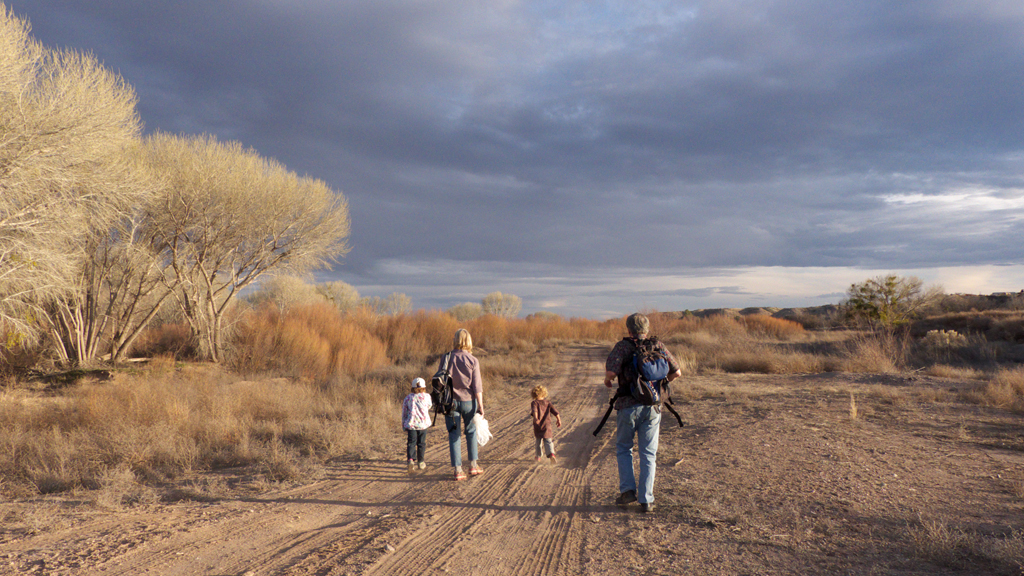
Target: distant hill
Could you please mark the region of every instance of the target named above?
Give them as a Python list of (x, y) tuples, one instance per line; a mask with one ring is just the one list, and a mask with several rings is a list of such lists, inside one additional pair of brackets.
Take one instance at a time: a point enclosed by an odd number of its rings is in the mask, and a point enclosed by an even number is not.
[[(833, 325), (840, 311), (838, 303), (818, 306), (798, 308), (757, 307), (739, 308), (712, 308), (665, 313), (671, 316), (706, 318), (714, 316), (724, 316), (736, 318), (752, 315), (765, 315), (799, 322), (807, 328), (817, 328)], [(1024, 310), (1024, 291), (1019, 292), (1000, 292), (987, 295), (963, 294), (947, 294), (930, 306), (925, 313), (925, 317), (959, 313), (977, 313), (996, 310)]]
[(838, 305), (829, 304), (820, 306), (797, 308), (759, 307), (737, 308), (718, 308), (691, 310), (670, 313), (680, 317), (691, 316), (701, 318), (705, 318), (718, 315), (733, 317), (738, 317), (754, 315), (766, 315), (778, 318), (789, 319), (798, 319), (810, 316), (822, 318), (827, 318), (837, 313), (839, 309)]

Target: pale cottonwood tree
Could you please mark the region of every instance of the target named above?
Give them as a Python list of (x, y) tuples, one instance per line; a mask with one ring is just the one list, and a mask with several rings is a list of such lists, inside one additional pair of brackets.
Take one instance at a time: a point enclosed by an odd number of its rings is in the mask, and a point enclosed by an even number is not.
[(361, 301), (358, 291), (352, 286), (342, 281), (333, 281), (320, 284), (316, 286), (317, 291), (329, 302), (339, 309), (339, 311), (346, 312), (358, 307)]
[(316, 287), (304, 278), (297, 275), (279, 274), (261, 281), (259, 289), (250, 295), (247, 300), (255, 306), (267, 302), (272, 302), (281, 310), (286, 310), (292, 307), (323, 302), (327, 300)]
[(47, 327), (45, 305), (75, 292), (87, 243), (82, 240), (93, 231), (106, 227), (149, 191), (134, 181), (129, 149), (137, 144), (140, 128), (134, 91), (117, 75), (103, 67), (94, 57), (76, 52), (46, 50), (31, 38), (29, 25), (0, 4), (0, 323), (8, 333), (35, 334)]
[(487, 294), (481, 301), (481, 306), (484, 313), (507, 318), (515, 318), (521, 310), (522, 306), (522, 301), (518, 296), (511, 294), (504, 294), (498, 291)]
[(268, 272), (305, 272), (325, 265), (347, 253), (349, 226), (347, 205), (343, 197), (319, 180), (298, 176), (275, 161), (265, 158), (235, 142), (222, 143), (209, 136), (182, 137), (157, 133), (146, 140), (149, 161), (166, 182), (161, 198), (148, 216), (162, 242), (176, 281), (175, 297), (204, 357), (218, 362), (222, 358), (225, 315), (240, 291)]
[(88, 364), (102, 354), (101, 346), (108, 346), (111, 360), (115, 362), (121, 360), (170, 295), (176, 283), (175, 277), (169, 274), (165, 257), (153, 243), (152, 231), (137, 218), (126, 217), (110, 230), (97, 232), (86, 240), (87, 248), (74, 290), (48, 303), (50, 327), (59, 357), (72, 364)]
[(451, 307), (446, 312), (458, 321), (463, 322), (475, 319), (483, 315), (484, 313), (481, 304), (472, 302), (466, 302)]
[(403, 293), (394, 292), (386, 297), (369, 297), (361, 299), (361, 305), (370, 310), (373, 314), (381, 316), (393, 316), (405, 313), (411, 310), (412, 304), (411, 298)]

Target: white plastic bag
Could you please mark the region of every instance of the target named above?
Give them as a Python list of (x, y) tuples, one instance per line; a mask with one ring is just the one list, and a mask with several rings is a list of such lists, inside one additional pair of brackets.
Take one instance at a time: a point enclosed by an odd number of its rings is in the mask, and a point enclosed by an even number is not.
[(478, 446), (484, 446), (493, 437), (490, 431), (488, 422), (481, 414), (477, 413), (473, 419), (476, 429), (476, 435)]

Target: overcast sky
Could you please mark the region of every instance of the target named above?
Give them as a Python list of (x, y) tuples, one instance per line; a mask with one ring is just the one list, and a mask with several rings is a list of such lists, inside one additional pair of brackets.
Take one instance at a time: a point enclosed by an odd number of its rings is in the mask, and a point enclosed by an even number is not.
[(417, 0), (3, 0), (16, 14), (30, 19), (35, 37), (47, 46), (90, 51), (137, 89), (146, 132), (207, 133), (251, 147), (300, 174), (322, 178), (348, 199), (352, 223), (351, 252), (334, 270), (317, 273), (318, 280), (343, 279), (370, 297), (404, 291), (418, 308), (445, 308), (498, 290), (522, 296), (525, 313), (546, 309), (566, 315), (602, 317), (644, 309), (675, 310), (718, 307), (799, 306), (838, 303), (850, 283), (889, 271), (918, 276), (951, 292), (983, 293), (1024, 290), (1024, 3), (1019, 0), (784, 0), (701, 1)]

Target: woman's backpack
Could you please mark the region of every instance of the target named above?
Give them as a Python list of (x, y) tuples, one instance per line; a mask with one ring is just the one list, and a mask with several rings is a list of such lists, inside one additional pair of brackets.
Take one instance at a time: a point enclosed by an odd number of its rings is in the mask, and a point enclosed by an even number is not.
[(455, 401), (451, 371), (451, 360), (452, 352), (449, 352), (441, 357), (440, 364), (438, 369), (433, 376), (431, 380), (431, 396), (432, 402), (435, 408), (435, 415), (434, 424), (436, 424), (436, 417), (439, 412), (445, 416), (450, 415), (454, 407)]

